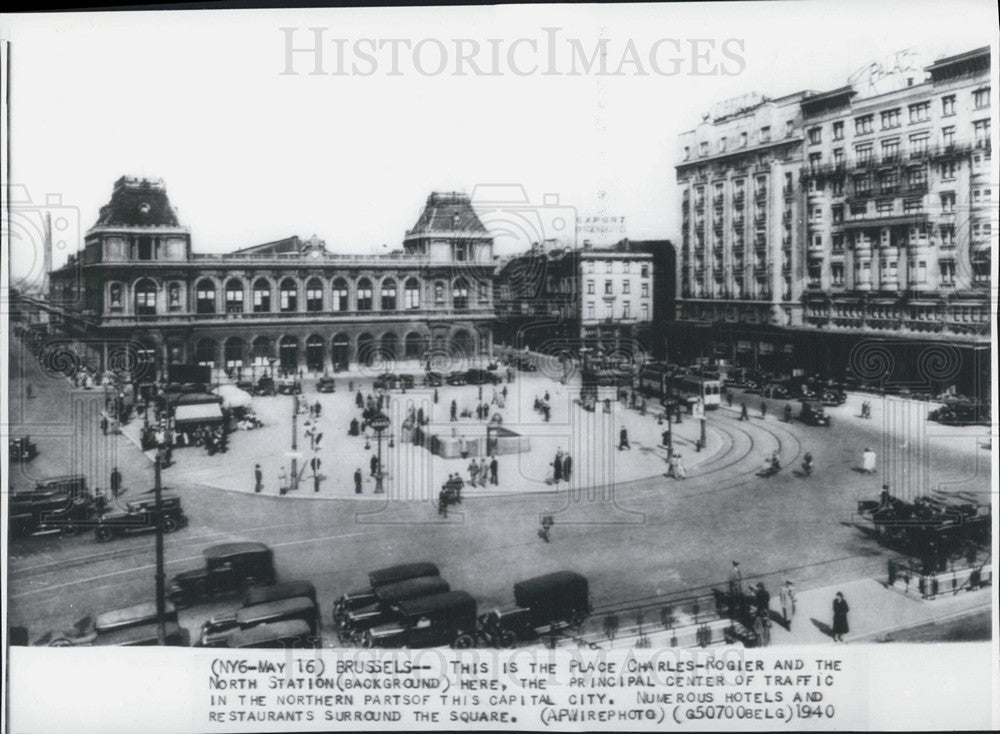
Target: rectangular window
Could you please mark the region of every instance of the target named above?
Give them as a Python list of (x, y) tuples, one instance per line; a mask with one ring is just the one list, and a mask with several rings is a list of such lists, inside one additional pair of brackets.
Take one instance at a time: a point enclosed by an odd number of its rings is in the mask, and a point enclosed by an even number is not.
[(973, 99), (975, 108), (978, 109), (989, 107), (990, 103), (990, 88), (988, 87), (983, 89), (977, 90), (973, 94)]
[(908, 184), (912, 187), (920, 187), (927, 183), (927, 170), (922, 166), (915, 168), (911, 168), (908, 172), (907, 176)]
[(844, 263), (831, 263), (831, 281), (834, 286), (843, 286), (844, 282)]
[(747, 132), (740, 132), (740, 147), (746, 147), (748, 143), (748, 136)]
[(649, 265), (647, 264), (642, 264), (641, 267), (641, 277), (645, 278), (649, 277)]
[(873, 130), (873, 115), (866, 115), (855, 118), (855, 131), (858, 135), (871, 133)]
[(764, 126), (760, 128), (760, 142), (765, 143), (770, 142), (771, 136), (771, 131), (770, 126)]
[(630, 319), (630, 301), (623, 301), (622, 319)]
[(940, 283), (944, 286), (950, 286), (954, 285), (955, 279), (955, 263), (952, 261), (942, 261), (939, 263), (940, 273)]
[(941, 164), (940, 171), (941, 179), (947, 181), (955, 179), (957, 174), (957, 163), (954, 161), (946, 161)]
[(882, 161), (887, 163), (897, 160), (899, 155), (900, 143), (898, 139), (882, 141), (881, 145), (882, 153)]
[(627, 278), (623, 282), (623, 291), (622, 289), (623, 294), (629, 294), (630, 292), (630, 282)]
[(649, 286), (648, 282), (642, 282), (641, 285), (641, 297), (649, 297)]
[(832, 206), (832, 219), (834, 224), (838, 224), (843, 222), (843, 218), (844, 210), (842, 205)]
[(900, 108), (881, 112), (881, 129), (891, 129), (900, 126), (901, 122)]
[(832, 134), (833, 140), (842, 140), (844, 136), (844, 125), (843, 121), (837, 121), (833, 123), (832, 130)]
[(794, 120), (786, 120), (786, 137), (790, 137), (794, 135), (795, 129), (795, 125)]
[(923, 203), (921, 199), (917, 199), (915, 200), (910, 200), (904, 201), (903, 207), (904, 213), (911, 213), (918, 212), (922, 211), (923, 207)]
[(922, 283), (926, 283), (927, 279), (926, 266), (926, 261), (918, 261), (917, 266), (916, 278), (917, 282)]
[(842, 253), (844, 246), (844, 237), (843, 233), (834, 233), (831, 238), (831, 249), (833, 253)]
[(595, 292), (595, 284), (592, 279), (587, 281), (587, 294), (592, 296)]
[(833, 161), (836, 167), (842, 167), (844, 164), (844, 152), (843, 148), (838, 148), (833, 150)]
[(898, 174), (894, 171), (890, 171), (882, 174), (879, 178), (879, 189), (881, 193), (889, 193), (894, 192), (898, 183)]
[(881, 201), (877, 202), (876, 206), (877, 212), (881, 214), (892, 213), (893, 209), (893, 203), (892, 199), (887, 201)]
[(909, 122), (912, 123), (924, 122), (930, 119), (929, 118), (930, 102), (922, 102), (909, 105)]
[(850, 205), (850, 213), (853, 218), (857, 218), (864, 217), (866, 213), (867, 208), (865, 203), (854, 203)]
[(727, 141), (726, 136), (721, 136), (719, 142), (719, 152), (726, 152), (726, 147)]
[(990, 139), (991, 121), (988, 119), (974, 122), (974, 139), (976, 148), (984, 148), (989, 147), (991, 143)]
[(814, 127), (809, 129), (808, 133), (809, 143), (813, 145), (821, 143), (822, 138), (821, 133), (822, 130), (821, 127)]
[(809, 166), (811, 171), (814, 172), (819, 168), (822, 154), (817, 152), (809, 154)]
[(708, 154), (708, 142), (706, 141), (700, 143), (699, 150), (699, 155), (703, 157)]
[(605, 289), (604, 291), (607, 296), (613, 294), (613, 280), (605, 280)]
[(922, 134), (918, 135), (911, 135), (909, 139), (909, 150), (911, 158), (919, 158), (925, 156), (927, 152), (929, 136), (926, 134)]
[(942, 213), (952, 213), (955, 209), (956, 196), (954, 192), (947, 192), (940, 194), (941, 209)]
[(940, 225), (939, 229), (940, 243), (940, 247), (943, 249), (950, 249), (955, 247), (955, 232), (954, 225)]
[(684, 146), (684, 159), (685, 161), (690, 160), (690, 147), (688, 146)]
[(870, 163), (872, 159), (872, 155), (873, 147), (871, 143), (868, 144), (856, 146), (855, 151), (857, 164), (860, 166)]
[(649, 304), (643, 303), (640, 308), (641, 308), (641, 318), (644, 322), (649, 320)]
[(942, 128), (942, 136), (941, 140), (944, 147), (952, 147), (955, 143), (955, 126), (949, 126)]
[(595, 308), (595, 303), (587, 303), (587, 317), (590, 319), (596, 319)]
[(942, 116), (950, 116), (955, 114), (955, 107), (956, 99), (955, 95), (950, 95), (942, 97)]
[(587, 272), (590, 273), (594, 273), (595, 271), (595, 261), (591, 260), (587, 262)]
[(843, 195), (844, 191), (844, 183), (842, 179), (836, 179), (831, 182), (831, 191), (833, 195)]

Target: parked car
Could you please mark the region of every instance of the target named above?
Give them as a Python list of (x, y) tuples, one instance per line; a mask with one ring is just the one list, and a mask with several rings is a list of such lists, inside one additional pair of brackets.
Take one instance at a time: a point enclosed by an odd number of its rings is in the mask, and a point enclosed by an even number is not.
[(95, 505), (92, 499), (85, 495), (75, 497), (68, 493), (17, 493), (10, 496), (9, 511), (10, 522), (9, 526), (13, 535), (22, 537), (40, 533), (61, 533), (66, 536), (74, 536), (90, 523), (95, 510)]
[(466, 384), (466, 377), (464, 372), (450, 372), (445, 378), (446, 384), (453, 386), (460, 386)]
[(196, 645), (204, 647), (226, 647), (229, 635), (238, 630), (247, 630), (258, 625), (295, 620), (300, 620), (308, 623), (311, 633), (315, 634), (319, 626), (318, 608), (315, 602), (307, 597), (293, 597), (242, 608), (232, 614), (214, 618), (203, 623)]
[(844, 390), (837, 388), (827, 388), (822, 391), (821, 400), (824, 406), (829, 406), (834, 407), (839, 406), (845, 403), (847, 398), (846, 392)]
[(86, 478), (81, 474), (69, 474), (56, 476), (44, 479), (37, 482), (35, 487), (31, 492), (38, 494), (69, 494), (75, 497), (83, 495), (90, 497), (87, 487)]
[(500, 376), (494, 372), (477, 368), (469, 368), (465, 374), (465, 379), (468, 384), (478, 385), (485, 384), (499, 384), (501, 380)]
[[(105, 635), (119, 630), (146, 625), (157, 622), (157, 611), (155, 602), (147, 602), (124, 608), (108, 611), (93, 617), (88, 615), (77, 621), (72, 631), (48, 632), (33, 644), (57, 647), (80, 646), (94, 644), (99, 635)], [(165, 605), (164, 621), (176, 623), (178, 618), (176, 607), (168, 602)]]
[(806, 424), (817, 426), (830, 426), (830, 417), (825, 413), (825, 409), (821, 402), (806, 400), (801, 401), (801, 409), (799, 419)]
[(438, 372), (430, 371), (425, 373), (424, 382), (424, 387), (440, 387), (443, 383), (443, 376)]
[(264, 375), (259, 378), (256, 384), (252, 388), (251, 393), (256, 396), (272, 396), (276, 394), (276, 390), (275, 381), (270, 376)]
[(785, 386), (779, 383), (771, 383), (766, 385), (762, 391), (762, 396), (766, 398), (781, 399), (787, 399), (789, 396), (789, 391)]
[(202, 568), (180, 573), (173, 577), (167, 591), (169, 600), (180, 608), (217, 596), (244, 592), (248, 587), (272, 585), (276, 580), (272, 550), (262, 543), (252, 542), (235, 542), (213, 546), (202, 551), (206, 563)]
[(476, 600), (465, 591), (450, 591), (445, 593), (402, 602), (397, 607), (397, 622), (372, 628), (364, 633), (362, 643), (364, 647), (397, 648), (421, 648), (448, 645), (460, 649), (472, 648), (476, 643)]
[(36, 444), (31, 440), (29, 436), (23, 436), (9, 439), (9, 460), (11, 463), (32, 461), (38, 454), (38, 450)]
[(308, 623), (300, 619), (294, 619), (287, 621), (261, 624), (246, 630), (239, 630), (232, 633), (226, 638), (226, 647), (242, 649), (291, 649), (313, 647), (321, 647), (321, 637), (313, 632)]
[(333, 619), (335, 627), (339, 627), (347, 613), (376, 603), (375, 590), (379, 587), (415, 578), (439, 576), (439, 569), (435, 564), (427, 562), (418, 562), (398, 565), (376, 570), (369, 573), (369, 587), (346, 593), (334, 602)]
[(394, 373), (384, 373), (379, 375), (374, 379), (373, 384), (374, 389), (378, 389), (387, 390), (396, 388), (397, 377)]
[(532, 639), (543, 629), (566, 625), (578, 629), (591, 612), (587, 577), (571, 571), (560, 571), (519, 582), (514, 587), (515, 606), (494, 610), (480, 617), (478, 627), (479, 634), (483, 639), (496, 646), (509, 648), (514, 646), (517, 640)]
[(341, 622), (337, 630), (338, 637), (343, 642), (355, 639), (365, 631), (373, 627), (395, 621), (398, 615), (398, 604), (413, 599), (444, 593), (450, 591), (450, 585), (439, 576), (425, 576), (382, 586), (374, 590), (375, 604), (348, 612)]
[(332, 393), (336, 391), (336, 385), (335, 378), (326, 376), (318, 378), (316, 386), (316, 391), (323, 393)]
[[(158, 623), (153, 623), (118, 630), (104, 635), (98, 635), (92, 644), (97, 645), (124, 646), (155, 646), (159, 644), (158, 631)], [(165, 627), (165, 645), (170, 646), (186, 647), (190, 645), (190, 634), (175, 622), (166, 622)]]
[(292, 378), (283, 378), (277, 381), (276, 387), (279, 394), (290, 395), (296, 395), (302, 393), (301, 383), (298, 379)]
[(528, 358), (523, 357), (516, 360), (515, 363), (517, 367), (520, 371), (531, 372), (535, 372), (539, 369), (536, 364)]
[[(144, 496), (140, 499), (128, 502), (123, 509), (113, 509), (101, 515), (95, 528), (96, 539), (100, 542), (107, 542), (116, 537), (135, 533), (155, 531), (158, 518), (155, 497)], [(162, 516), (162, 525), (164, 532), (171, 533), (186, 525), (187, 520), (181, 505), (181, 499), (177, 494), (166, 493), (161, 496)]]
[(397, 377), (398, 386), (405, 389), (412, 389), (415, 385), (415, 379), (413, 374), (399, 374)]
[(227, 633), (240, 627), (239, 612), (258, 606), (268, 607), (278, 602), (293, 599), (309, 599), (318, 620), (319, 611), (315, 586), (309, 581), (294, 580), (268, 586), (248, 588), (244, 593), (242, 606), (229, 612), (213, 616), (202, 625), (198, 644), (206, 645), (207, 636), (211, 635), (214, 641), (207, 646), (212, 646)]
[(980, 423), (987, 423), (990, 419), (990, 403), (961, 400), (951, 400), (941, 407), (930, 412), (928, 416), (930, 420), (946, 425), (972, 425)]

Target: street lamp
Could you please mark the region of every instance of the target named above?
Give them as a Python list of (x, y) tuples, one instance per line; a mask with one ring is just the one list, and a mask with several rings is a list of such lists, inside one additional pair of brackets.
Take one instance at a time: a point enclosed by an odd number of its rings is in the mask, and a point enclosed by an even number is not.
[(161, 462), (159, 452), (157, 452), (154, 462), (155, 490), (155, 528), (156, 532), (155, 555), (155, 576), (156, 598), (157, 630), (158, 645), (162, 646), (166, 643), (165, 622), (165, 609), (166, 605), (165, 592), (164, 549), (164, 540), (161, 475)]
[(383, 480), (382, 458), (382, 442), (383, 432), (390, 427), (390, 419), (384, 413), (377, 413), (368, 424), (375, 430), (377, 438), (377, 468), (375, 493), (383, 493), (384, 491), (382, 480)]

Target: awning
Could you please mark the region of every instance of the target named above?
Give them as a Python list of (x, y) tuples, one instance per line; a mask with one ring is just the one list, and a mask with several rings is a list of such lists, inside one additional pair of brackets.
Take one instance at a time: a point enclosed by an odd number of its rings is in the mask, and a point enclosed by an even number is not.
[(187, 422), (221, 421), (223, 417), (218, 403), (200, 403), (202, 404), (183, 405), (177, 406), (174, 416), (174, 420), (176, 424)]

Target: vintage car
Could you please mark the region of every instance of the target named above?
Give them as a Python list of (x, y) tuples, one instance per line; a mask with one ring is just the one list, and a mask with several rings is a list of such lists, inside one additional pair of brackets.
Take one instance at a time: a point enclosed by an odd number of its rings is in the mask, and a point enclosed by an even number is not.
[(40, 480), (32, 492), (36, 494), (69, 494), (75, 497), (84, 495), (89, 497), (86, 480), (83, 474), (70, 474), (68, 475), (61, 475)]
[(30, 492), (11, 495), (9, 506), (10, 528), (13, 535), (22, 537), (35, 534), (59, 532), (68, 537), (76, 535), (84, 527), (91, 523), (96, 504), (86, 495), (74, 496), (68, 493), (38, 493)]
[(460, 386), (466, 384), (466, 374), (463, 372), (449, 372), (445, 378), (446, 383), (451, 386)]
[(786, 386), (780, 383), (770, 383), (764, 387), (761, 394), (764, 398), (783, 399), (788, 398), (790, 394)]
[(252, 395), (259, 396), (273, 396), (276, 392), (275, 381), (270, 376), (264, 375), (259, 378), (257, 382), (249, 391)]
[(972, 425), (980, 423), (987, 423), (990, 419), (990, 406), (988, 402), (976, 402), (968, 400), (950, 400), (940, 407), (930, 412), (928, 419), (946, 425)]
[(318, 608), (315, 602), (307, 597), (293, 597), (242, 608), (229, 615), (214, 617), (202, 625), (196, 646), (209, 647), (227, 647), (227, 637), (236, 630), (246, 630), (261, 624), (280, 622), (296, 619), (307, 623), (312, 633), (317, 631), (319, 624)]
[(317, 379), (316, 388), (317, 392), (324, 393), (332, 393), (336, 391), (336, 382), (334, 377), (324, 376)]
[[(157, 622), (140, 626), (125, 628), (97, 636), (92, 644), (97, 645), (120, 646), (155, 646), (159, 644), (158, 629)], [(165, 627), (165, 646), (172, 646), (186, 647), (190, 645), (190, 634), (175, 622), (166, 622)]]
[(443, 377), (439, 372), (431, 371), (425, 372), (424, 383), (424, 387), (440, 387), (443, 383)]
[(277, 381), (276, 385), (277, 393), (285, 395), (296, 395), (302, 393), (301, 383), (298, 379), (292, 378), (282, 378)]
[(339, 625), (337, 630), (338, 638), (343, 642), (354, 640), (367, 629), (394, 621), (397, 616), (397, 605), (402, 602), (417, 598), (439, 594), (450, 591), (450, 585), (438, 576), (425, 576), (379, 587), (374, 590), (375, 604), (348, 612)]
[(513, 647), (518, 640), (532, 639), (542, 632), (567, 625), (574, 628), (579, 628), (591, 612), (587, 578), (573, 571), (560, 571), (518, 582), (514, 587), (515, 606), (494, 610), (480, 617), (478, 629), (480, 636), (491, 644), (500, 647)]
[(29, 436), (23, 436), (9, 439), (9, 459), (11, 463), (32, 461), (38, 454), (38, 450), (36, 444), (31, 440)]
[(180, 573), (173, 577), (167, 589), (168, 599), (178, 607), (182, 608), (206, 599), (229, 594), (245, 592), (249, 587), (272, 585), (276, 579), (271, 548), (262, 543), (254, 542), (234, 542), (209, 547), (202, 552), (206, 563), (203, 568)]
[(346, 593), (334, 602), (333, 619), (335, 627), (339, 627), (342, 621), (349, 611), (359, 609), (376, 603), (375, 594), (375, 589), (384, 586), (415, 578), (434, 576), (439, 576), (439, 569), (435, 564), (426, 562), (417, 562), (398, 565), (376, 570), (369, 573), (369, 584), (367, 588)]
[(415, 385), (415, 379), (413, 375), (404, 373), (397, 375), (397, 382), (398, 386), (404, 389), (412, 389)]
[(531, 372), (535, 372), (539, 370), (536, 364), (528, 358), (523, 357), (516, 360), (515, 364), (520, 371)]
[[(124, 629), (155, 623), (157, 619), (157, 611), (155, 602), (146, 602), (132, 606), (102, 613), (94, 617), (89, 615), (77, 621), (72, 631), (48, 632), (33, 644), (58, 647), (77, 646), (94, 644), (98, 636)], [(176, 623), (178, 618), (176, 607), (168, 602), (165, 606), (164, 621)]]
[(821, 397), (821, 401), (824, 406), (836, 407), (844, 404), (848, 398), (845, 391), (836, 387), (827, 387), (822, 390)]
[(252, 607), (269, 605), (289, 599), (302, 598), (310, 600), (317, 618), (319, 617), (319, 610), (315, 586), (309, 581), (298, 580), (278, 583), (270, 586), (248, 588), (244, 593), (242, 608), (212, 617), (203, 624), (199, 639), (203, 645), (207, 633), (217, 637), (224, 633), (240, 627), (238, 615), (241, 611)]
[(449, 645), (459, 649), (472, 648), (476, 643), (476, 600), (465, 591), (451, 591), (444, 593), (403, 602), (397, 605), (397, 620), (393, 623), (366, 630), (362, 639), (363, 646), (367, 648), (420, 648)]
[[(96, 539), (100, 542), (107, 542), (116, 537), (135, 533), (156, 531), (158, 515), (157, 515), (155, 498), (147, 495), (139, 499), (125, 503), (124, 509), (113, 509), (106, 512), (98, 519), (95, 529)], [(162, 526), (165, 533), (172, 533), (188, 523), (181, 505), (181, 499), (177, 494), (165, 493), (161, 497), (162, 511)]]
[(476, 385), (487, 384), (491, 384), (495, 385), (501, 383), (501, 377), (496, 373), (484, 369), (474, 368), (470, 368), (465, 373), (465, 379), (468, 384)]
[(801, 403), (801, 410), (798, 419), (807, 424), (817, 426), (830, 426), (830, 417), (825, 413), (825, 409), (822, 403), (818, 401), (803, 400)]
[(286, 621), (260, 624), (246, 630), (239, 630), (232, 633), (226, 638), (226, 647), (230, 648), (255, 649), (285, 649), (321, 647), (321, 638), (313, 631), (308, 623), (300, 619), (294, 619)]

